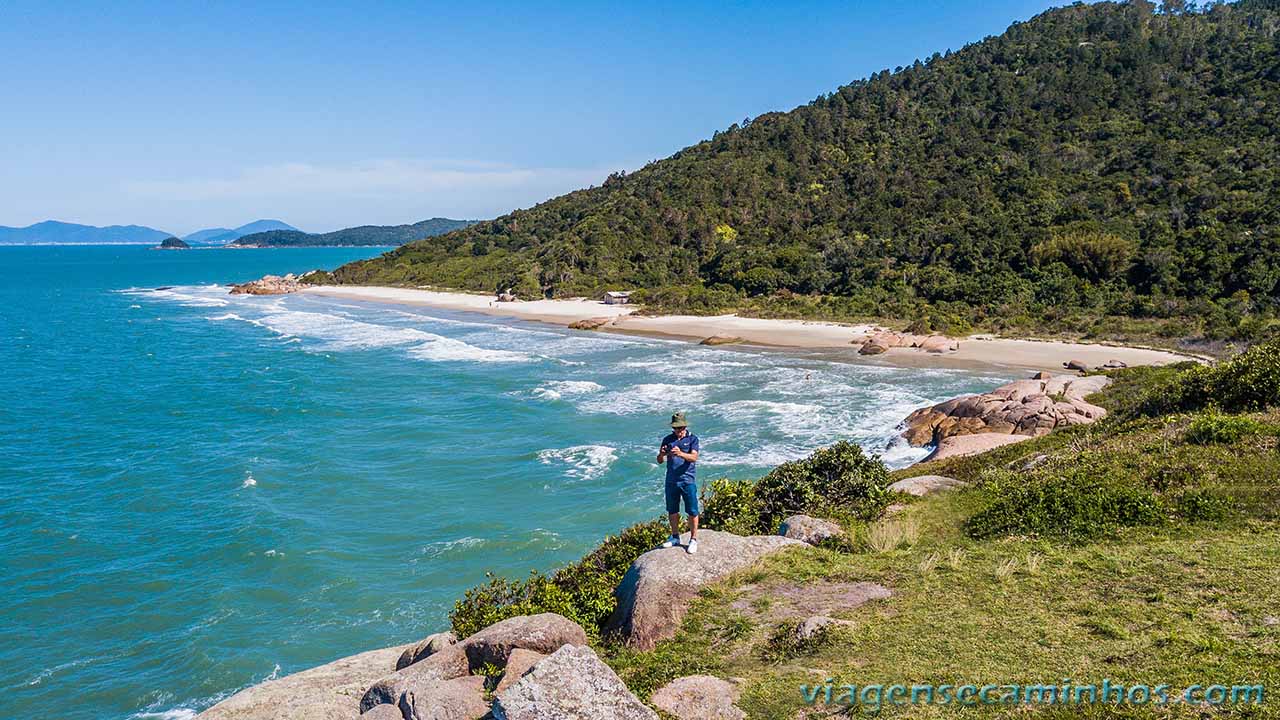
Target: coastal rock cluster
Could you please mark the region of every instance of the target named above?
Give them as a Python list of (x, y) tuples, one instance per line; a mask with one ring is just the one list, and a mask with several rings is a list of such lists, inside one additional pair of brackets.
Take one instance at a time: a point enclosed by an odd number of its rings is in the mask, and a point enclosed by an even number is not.
[(876, 331), (869, 335), (866, 339), (861, 341), (859, 354), (866, 355), (875, 355), (884, 353), (893, 348), (914, 348), (933, 353), (941, 353), (957, 351), (960, 341), (937, 334), (923, 335), (885, 331)]
[(806, 546), (802, 541), (777, 535), (739, 536), (731, 533), (703, 530), (697, 535), (701, 551), (696, 555), (659, 549), (644, 553), (631, 565), (615, 592), (618, 602), (617, 608), (605, 625), (606, 632), (619, 632), (627, 645), (640, 650), (651, 650), (659, 642), (674, 636), (687, 611), (689, 604), (701, 587), (748, 566), (764, 556), (790, 546)]
[(241, 284), (233, 284), (229, 294), (272, 295), (277, 295), (293, 293), (301, 290), (306, 283), (306, 278), (312, 273), (307, 273), (301, 276), (296, 276), (292, 274), (287, 274), (283, 276), (266, 275), (260, 279)]
[(1057, 428), (1093, 422), (1105, 416), (1106, 410), (1086, 401), (1087, 396), (1105, 387), (1111, 381), (1105, 376), (1072, 377), (1068, 376), (1048, 376), (1042, 373), (1037, 378), (1014, 381), (986, 393), (959, 397), (912, 412), (906, 419), (903, 437), (913, 446), (935, 445), (940, 448), (952, 437), (992, 434), (994, 442), (981, 442), (965, 450), (972, 451), (979, 445), (984, 449), (1046, 434)]
[[(581, 626), (555, 612), (507, 618), (460, 640), (449, 632), (436, 633), (412, 644), (361, 654), (246, 689), (200, 714), (201, 720), (502, 720), (658, 720), (658, 715), (636, 696), (588, 645), (588, 635)], [(744, 536), (705, 530), (698, 534), (703, 553), (691, 556), (679, 548), (660, 548), (644, 553), (631, 566), (615, 592), (620, 606), (604, 630), (617, 633), (632, 647), (648, 649), (676, 633), (690, 600), (706, 585), (746, 567), (769, 553), (806, 544), (784, 536)], [(680, 720), (718, 719), (739, 720), (745, 716), (734, 704), (739, 694), (736, 684), (710, 676), (679, 677), (654, 693), (652, 704)], [(793, 526), (824, 532), (820, 519), (797, 516), (788, 519)], [(838, 607), (855, 607), (861, 602), (841, 595)]]

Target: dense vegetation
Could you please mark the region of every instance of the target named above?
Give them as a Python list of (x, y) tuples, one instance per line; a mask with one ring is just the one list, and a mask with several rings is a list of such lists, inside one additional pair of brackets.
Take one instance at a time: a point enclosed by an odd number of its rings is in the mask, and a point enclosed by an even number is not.
[(633, 173), (612, 175), (603, 184), (335, 271), (339, 282), (436, 285), (487, 291), (510, 286), (526, 296), (594, 294), (604, 289), (642, 288), (639, 299), (664, 309), (710, 312), (732, 307), (759, 314), (893, 318), (953, 331), (1026, 327), (1105, 336), (1256, 338), (1272, 331), (1280, 287), (1280, 166), (1280, 5), (1273, 0), (1245, 0), (1197, 11), (1171, 2), (1159, 13), (1147, 2), (1076, 5), (1050, 11), (976, 44), (852, 83), (791, 112), (763, 114)]
[(471, 225), (474, 221), (433, 218), (412, 224), (393, 226), (359, 226), (326, 233), (313, 234), (295, 230), (271, 230), (244, 235), (231, 242), (232, 246), (265, 247), (361, 246), (397, 246), (417, 240), (433, 237)]

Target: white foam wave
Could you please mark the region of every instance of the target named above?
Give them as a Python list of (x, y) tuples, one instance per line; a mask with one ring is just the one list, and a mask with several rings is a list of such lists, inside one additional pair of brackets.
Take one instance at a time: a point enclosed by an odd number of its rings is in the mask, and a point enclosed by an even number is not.
[(580, 405), (580, 409), (590, 412), (626, 415), (655, 412), (664, 412), (674, 407), (686, 407), (704, 402), (714, 386), (709, 384), (682, 384), (644, 383), (635, 385), (620, 391), (593, 395)]
[(534, 389), (529, 393), (536, 397), (549, 400), (557, 400), (566, 395), (580, 395), (598, 392), (603, 390), (604, 386), (592, 381), (567, 381), (551, 381), (540, 387)]
[(580, 445), (559, 449), (545, 449), (538, 452), (539, 461), (547, 465), (563, 464), (565, 475), (572, 478), (591, 481), (603, 476), (617, 458), (617, 448), (604, 445)]
[(246, 477), (241, 486), (243, 488), (249, 488), (257, 486), (257, 482), (255, 478), (250, 474), (246, 472)]
[(530, 355), (511, 351), (477, 347), (461, 341), (410, 327), (391, 326), (365, 322), (347, 317), (325, 313), (281, 310), (256, 319), (231, 316), (226, 319), (239, 319), (264, 328), (287, 338), (304, 338), (320, 341), (322, 349), (340, 351), (404, 346), (408, 354), (419, 359), (439, 361), (521, 362), (533, 359)]

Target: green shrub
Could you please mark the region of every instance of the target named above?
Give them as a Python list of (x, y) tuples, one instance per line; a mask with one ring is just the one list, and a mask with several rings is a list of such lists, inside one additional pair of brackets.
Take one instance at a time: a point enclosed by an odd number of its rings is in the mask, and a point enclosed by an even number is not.
[(549, 577), (536, 571), (523, 581), (491, 576), (488, 583), (470, 589), (456, 602), (450, 618), (454, 632), (461, 638), (509, 617), (553, 611), (576, 622), (594, 636), (617, 606), (613, 592), (632, 562), (644, 552), (657, 546), (667, 535), (668, 527), (658, 520), (631, 526), (618, 535), (607, 537), (601, 545), (580, 560), (557, 571)]
[(830, 447), (819, 449), (805, 459), (785, 463), (777, 467), (757, 483), (754, 493), (759, 509), (759, 518), (755, 529), (760, 532), (775, 532), (779, 522), (790, 514), (803, 513), (824, 517), (847, 516), (868, 520), (879, 515), (889, 501), (888, 487), (888, 471), (878, 457), (865, 455), (858, 445), (843, 440)]
[(1245, 438), (1261, 434), (1265, 428), (1263, 424), (1247, 416), (1229, 415), (1211, 411), (1193, 418), (1184, 435), (1185, 442), (1202, 445), (1213, 444), (1233, 444)]
[(1226, 518), (1233, 512), (1233, 504), (1230, 499), (1203, 489), (1185, 491), (1177, 497), (1176, 504), (1179, 515), (1188, 521), (1218, 521)]
[(1212, 367), (1199, 366), (1186, 370), (1148, 392), (1137, 408), (1138, 413), (1148, 415), (1201, 410), (1212, 404), (1228, 412), (1258, 411), (1280, 404), (1280, 339), (1254, 346), (1232, 359)]
[(709, 486), (704, 486), (700, 501), (701, 509), (700, 522), (702, 527), (713, 530), (730, 532), (737, 534), (753, 534), (760, 523), (760, 510), (755, 495), (756, 482), (749, 480), (733, 480), (722, 478), (711, 482)]
[(1113, 477), (1099, 476), (1094, 469), (1083, 468), (1068, 476), (1039, 479), (1028, 482), (1005, 482), (989, 485), (985, 490), (995, 498), (990, 505), (966, 521), (965, 530), (972, 537), (979, 539), (1012, 535), (1029, 535), (1059, 537), (1074, 541), (1090, 539), (1120, 526), (1148, 525), (1161, 523), (1166, 515), (1161, 498), (1151, 490)]

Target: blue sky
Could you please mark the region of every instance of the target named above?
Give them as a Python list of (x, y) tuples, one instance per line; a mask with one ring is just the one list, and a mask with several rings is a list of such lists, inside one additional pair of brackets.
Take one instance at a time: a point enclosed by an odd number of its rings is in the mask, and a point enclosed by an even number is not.
[(853, 80), (995, 34), (1050, 7), (1052, 3), (1023, 0), (976, 2), (863, 2), (485, 3), (229, 3), (191, 2), (88, 4), (4, 0), (0, 13), (0, 225), (23, 225), (50, 218), (93, 224), (140, 223), (179, 233), (273, 216), (312, 232), (366, 223), (398, 224), (434, 216), (492, 217), (662, 158), (748, 116), (795, 107)]

